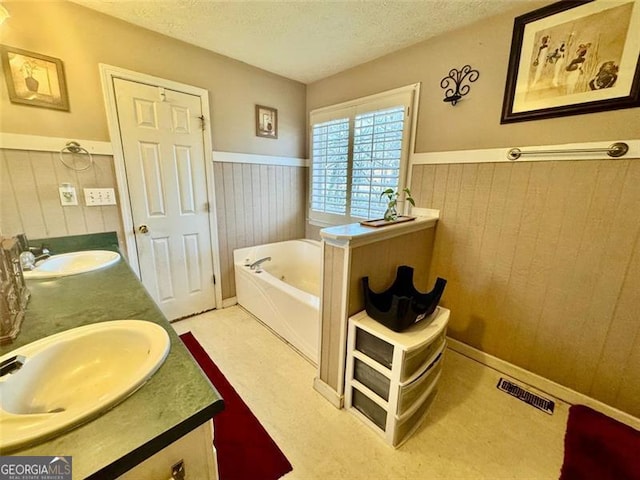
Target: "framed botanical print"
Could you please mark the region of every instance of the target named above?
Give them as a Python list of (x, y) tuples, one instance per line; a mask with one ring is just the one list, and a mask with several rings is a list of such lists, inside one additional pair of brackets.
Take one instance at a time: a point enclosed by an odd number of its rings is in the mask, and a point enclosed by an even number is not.
[(59, 59), (12, 47), (1, 45), (0, 50), (10, 101), (13, 103), (69, 111), (68, 97), (62, 61)]

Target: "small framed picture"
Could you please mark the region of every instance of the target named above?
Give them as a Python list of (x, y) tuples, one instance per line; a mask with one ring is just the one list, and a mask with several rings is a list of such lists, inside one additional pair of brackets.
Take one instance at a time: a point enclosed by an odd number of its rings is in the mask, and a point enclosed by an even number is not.
[(255, 105), (256, 125), (256, 136), (277, 139), (278, 137), (278, 126), (277, 109), (260, 105)]
[(70, 110), (62, 61), (59, 59), (3, 45), (0, 45), (0, 52), (10, 101), (14, 103), (67, 111)]

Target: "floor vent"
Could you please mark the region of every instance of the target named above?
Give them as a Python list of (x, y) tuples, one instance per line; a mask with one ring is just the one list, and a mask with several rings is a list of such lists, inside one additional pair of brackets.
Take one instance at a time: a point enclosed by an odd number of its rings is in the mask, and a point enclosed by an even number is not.
[(553, 414), (555, 405), (554, 402), (524, 389), (518, 385), (501, 377), (496, 387), (499, 389), (549, 414)]

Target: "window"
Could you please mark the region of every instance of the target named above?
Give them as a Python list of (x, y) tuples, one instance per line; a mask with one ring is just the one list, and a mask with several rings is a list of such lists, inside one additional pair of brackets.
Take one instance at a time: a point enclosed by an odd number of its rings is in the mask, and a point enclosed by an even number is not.
[(386, 208), (386, 202), (380, 198), (381, 192), (387, 188), (403, 188), (408, 155), (412, 108), (417, 89), (416, 85), (338, 105), (312, 111), (310, 116), (311, 130), (311, 178), (309, 219), (311, 223), (324, 226), (382, 217)]

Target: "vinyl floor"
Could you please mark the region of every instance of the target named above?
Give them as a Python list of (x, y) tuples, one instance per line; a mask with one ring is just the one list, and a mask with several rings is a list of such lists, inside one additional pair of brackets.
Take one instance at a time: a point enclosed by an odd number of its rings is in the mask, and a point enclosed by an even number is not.
[(294, 467), (284, 480), (330, 480), (517, 479), (557, 479), (563, 459), (563, 441), (569, 405), (557, 400), (554, 415), (542, 412), (497, 389), (497, 383), (502, 374), (452, 350), (447, 349), (437, 394), (424, 421), (412, 437), (397, 449), (388, 446), (377, 434), (348, 411), (337, 409), (312, 388), (317, 369), (271, 331), (238, 305), (189, 318), (172, 324), (178, 333), (192, 332), (283, 451)]

